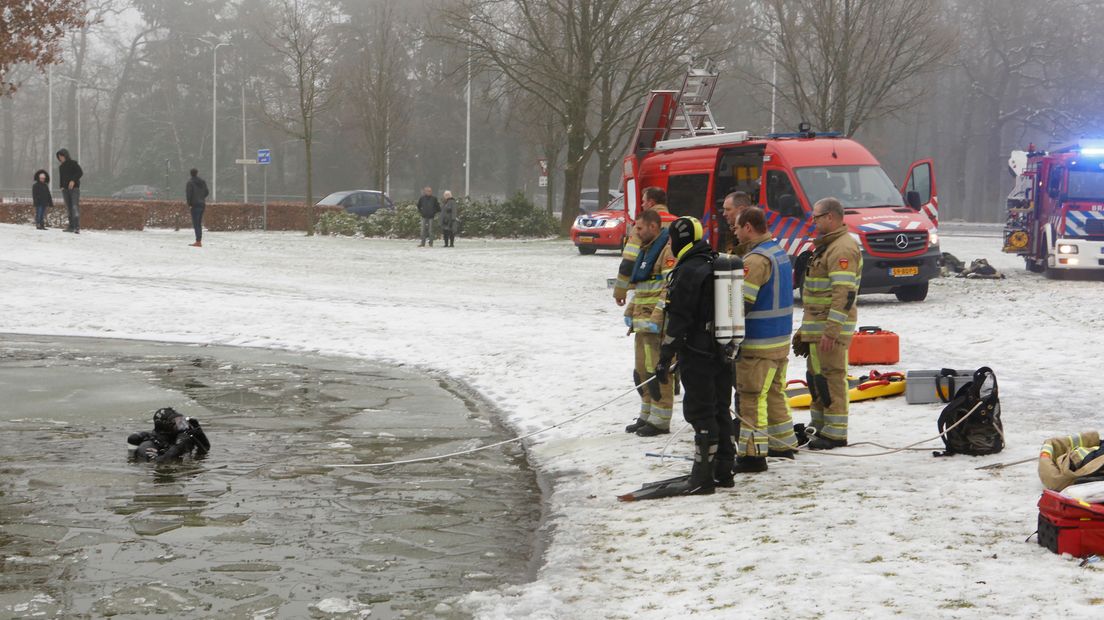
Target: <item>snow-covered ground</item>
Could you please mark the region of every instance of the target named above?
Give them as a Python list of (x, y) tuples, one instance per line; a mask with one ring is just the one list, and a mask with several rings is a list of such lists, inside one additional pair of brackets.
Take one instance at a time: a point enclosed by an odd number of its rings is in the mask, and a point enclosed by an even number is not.
[[(685, 472), (687, 463), (663, 464), (643, 453), (662, 449), (668, 438), (642, 439), (622, 432), (636, 414), (635, 395), (532, 440), (530, 457), (554, 482), (549, 509), (553, 534), (537, 579), (529, 584), (471, 593), (462, 603), (479, 618), (860, 617), (1034, 617), (1069, 612), (1092, 618), (1104, 609), (1104, 575), (1024, 540), (1035, 530), (1040, 485), (1032, 463), (992, 472), (977, 466), (1032, 457), (1045, 437), (1102, 427), (1099, 357), (1104, 349), (1103, 282), (1053, 282), (1025, 272), (1017, 258), (1000, 254), (999, 239), (950, 236), (942, 246), (966, 261), (983, 256), (1009, 276), (1003, 281), (945, 279), (934, 282), (927, 302), (903, 305), (890, 296), (861, 297), (858, 320), (900, 333), (903, 369), (994, 367), (1000, 384), (1008, 448), (994, 457), (933, 458), (928, 450), (868, 458), (842, 458), (881, 450), (861, 445), (779, 464), (715, 495), (623, 504), (614, 497), (644, 482)], [(605, 282), (617, 269), (614, 255), (580, 257), (566, 241), (459, 241), (456, 248), (418, 248), (414, 242), (251, 233), (209, 234), (202, 249), (189, 248), (188, 233), (163, 231), (67, 234), (0, 224), (0, 332), (137, 338), (315, 351), (423, 366), (463, 378), (499, 405), (519, 434), (551, 425), (631, 388), (631, 345)], [(934, 435), (938, 405), (909, 405), (901, 398), (853, 404), (850, 439), (900, 446)], [(689, 454), (691, 434), (683, 431), (668, 447), (676, 454)]]

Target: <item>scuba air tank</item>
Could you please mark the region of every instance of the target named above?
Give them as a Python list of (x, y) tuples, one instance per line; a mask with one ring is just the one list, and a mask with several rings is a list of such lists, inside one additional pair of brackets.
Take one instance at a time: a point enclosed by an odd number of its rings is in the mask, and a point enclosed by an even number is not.
[(714, 308), (714, 337), (729, 359), (735, 358), (740, 344), (744, 338), (745, 334), (743, 292), (743, 263), (741, 258), (732, 254), (719, 253), (713, 262)]

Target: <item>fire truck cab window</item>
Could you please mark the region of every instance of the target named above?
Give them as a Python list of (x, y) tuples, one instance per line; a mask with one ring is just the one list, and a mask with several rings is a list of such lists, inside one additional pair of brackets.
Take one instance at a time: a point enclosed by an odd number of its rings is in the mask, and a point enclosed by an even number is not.
[(1097, 201), (1104, 199), (1104, 171), (1078, 170), (1070, 170), (1068, 188), (1068, 196), (1072, 199), (1090, 199)]
[(671, 213), (678, 216), (691, 216), (699, 219), (703, 219), (709, 187), (710, 175), (706, 174), (693, 174), (689, 175), (673, 175), (669, 177), (667, 190), (668, 196), (668, 207)]
[(777, 170), (769, 170), (766, 176), (766, 197), (767, 207), (783, 216), (803, 218), (804, 213), (798, 200), (793, 184), (785, 171)]

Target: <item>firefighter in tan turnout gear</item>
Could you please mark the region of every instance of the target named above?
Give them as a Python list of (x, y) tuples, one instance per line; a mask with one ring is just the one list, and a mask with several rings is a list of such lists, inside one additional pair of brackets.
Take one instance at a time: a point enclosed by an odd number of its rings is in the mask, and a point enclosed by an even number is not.
[(812, 217), (817, 231), (813, 253), (807, 264), (802, 290), (804, 313), (801, 327), (793, 340), (794, 354), (807, 358), (807, 380), (812, 399), (811, 408), (811, 427), (815, 429), (815, 436), (808, 444), (809, 449), (830, 449), (847, 445), (848, 409), (847, 361), (849, 344), (856, 325), (857, 315), (856, 305), (862, 268), (861, 252), (857, 242), (850, 236), (843, 220), (844, 215), (841, 203), (836, 198), (824, 198), (814, 205)]
[(793, 424), (785, 393), (788, 360), (793, 322), (793, 272), (787, 253), (770, 235), (763, 210), (750, 206), (739, 214), (735, 231), (741, 246), (745, 247), (743, 288), (746, 334), (740, 349), (736, 372), (740, 426), (734, 474), (767, 471), (767, 455), (793, 458), (797, 442), (793, 432)]
[[(668, 234), (662, 214), (666, 214), (665, 195), (660, 189), (649, 188), (644, 191), (646, 210), (641, 213), (634, 227), (633, 234), (626, 246), (614, 293), (615, 301), (620, 305), (625, 304), (625, 296), (629, 287), (634, 290), (633, 298), (625, 313), (625, 321), (635, 338), (635, 351), (634, 384), (638, 385), (653, 376), (658, 359), (666, 291), (665, 286), (666, 275), (674, 268), (676, 262), (668, 246)], [(673, 383), (660, 384), (657, 380), (640, 390), (641, 406), (637, 420), (626, 427), (626, 431), (642, 436), (653, 436), (669, 433), (673, 404)]]

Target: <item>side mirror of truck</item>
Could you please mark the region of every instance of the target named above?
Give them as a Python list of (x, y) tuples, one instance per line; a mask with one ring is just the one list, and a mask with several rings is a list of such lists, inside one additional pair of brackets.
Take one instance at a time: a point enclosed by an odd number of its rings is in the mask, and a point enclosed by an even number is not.
[(915, 211), (919, 211), (922, 205), (919, 191), (911, 190), (906, 192), (906, 204)]

